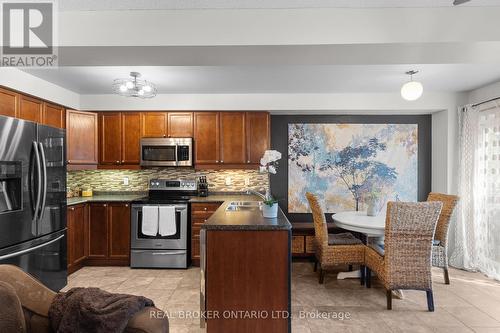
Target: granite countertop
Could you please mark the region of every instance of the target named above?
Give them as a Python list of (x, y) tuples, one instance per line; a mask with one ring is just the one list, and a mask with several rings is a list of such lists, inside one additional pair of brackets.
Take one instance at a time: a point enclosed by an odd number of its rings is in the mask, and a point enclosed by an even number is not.
[(277, 218), (264, 218), (260, 209), (253, 209), (233, 211), (226, 211), (227, 206), (233, 201), (258, 201), (261, 199), (252, 195), (242, 195), (232, 196), (228, 195), (223, 203), (209, 219), (205, 223), (201, 225), (201, 228), (207, 230), (247, 230), (251, 231), (282, 230), (291, 230), (292, 226), (283, 212), (279, 208)]
[[(260, 209), (254, 209), (234, 211), (226, 211), (226, 207), (233, 201), (260, 201), (261, 199), (254, 195), (250, 195), (235, 193), (219, 193), (215, 194), (211, 194), (207, 197), (192, 197), (189, 201), (194, 203), (213, 202), (223, 203), (216, 211), (201, 227), (207, 230), (290, 230), (292, 226), (282, 211), (279, 208), (277, 218), (264, 218)], [(135, 200), (143, 198), (148, 195), (141, 193), (130, 194), (120, 193), (118, 194), (101, 194), (90, 197), (76, 197), (67, 199), (67, 206), (92, 202), (131, 202)]]
[(93, 202), (130, 202), (144, 197), (144, 194), (108, 194), (104, 195), (95, 195), (91, 197), (75, 197), (67, 199), (67, 206), (69, 206), (86, 203)]

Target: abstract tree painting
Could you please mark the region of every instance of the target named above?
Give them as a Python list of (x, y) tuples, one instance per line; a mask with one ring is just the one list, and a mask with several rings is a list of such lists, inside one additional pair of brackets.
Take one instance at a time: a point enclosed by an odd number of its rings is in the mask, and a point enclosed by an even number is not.
[(417, 165), (418, 151), (418, 128), (416, 124), (288, 124), (288, 209), (289, 213), (306, 213), (308, 209), (305, 193), (309, 191), (318, 194), (324, 203), (326, 211), (331, 213), (348, 210), (365, 210), (369, 198), (377, 197), (378, 201), (384, 203), (389, 200), (417, 201), (418, 185)]

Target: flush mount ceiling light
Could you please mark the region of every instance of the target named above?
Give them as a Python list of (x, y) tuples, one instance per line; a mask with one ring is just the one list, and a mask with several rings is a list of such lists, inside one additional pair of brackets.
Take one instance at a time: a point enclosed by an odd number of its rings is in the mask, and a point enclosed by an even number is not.
[(413, 80), (413, 75), (418, 73), (418, 71), (412, 70), (405, 73), (410, 76), (410, 81), (404, 84), (401, 88), (401, 96), (406, 100), (410, 101), (414, 101), (418, 99), (422, 96), (423, 90), (423, 86), (420, 82), (414, 81)]
[(151, 98), (155, 97), (157, 93), (157, 90), (154, 84), (145, 80), (137, 79), (142, 75), (137, 72), (130, 72), (131, 78), (123, 79), (115, 79), (113, 82), (113, 91), (117, 94), (128, 97)]

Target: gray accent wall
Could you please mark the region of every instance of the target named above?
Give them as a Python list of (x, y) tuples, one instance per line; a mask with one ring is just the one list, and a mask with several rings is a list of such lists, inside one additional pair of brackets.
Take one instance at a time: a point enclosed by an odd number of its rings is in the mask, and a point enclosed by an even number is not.
[[(288, 124), (293, 123), (330, 123), (363, 124), (396, 124), (401, 123), (414, 124), (418, 124), (418, 201), (425, 201), (427, 196), (431, 189), (431, 175), (432, 119), (431, 115), (271, 115), (271, 147), (281, 152), (283, 155), (277, 174), (270, 177), (271, 190), (273, 194), (279, 200), (279, 205), (291, 222), (311, 222), (312, 218), (311, 214), (288, 213), (288, 129)], [(331, 216), (327, 213), (327, 221), (331, 222)]]

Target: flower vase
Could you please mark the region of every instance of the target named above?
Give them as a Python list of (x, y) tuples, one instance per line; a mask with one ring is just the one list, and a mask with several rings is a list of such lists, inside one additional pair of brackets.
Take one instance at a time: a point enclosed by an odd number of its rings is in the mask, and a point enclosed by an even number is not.
[(276, 218), (278, 213), (278, 203), (275, 203), (271, 206), (264, 204), (262, 206), (262, 211), (263, 217), (268, 218)]
[(377, 200), (373, 200), (373, 199), (368, 202), (367, 212), (367, 216), (377, 216), (378, 211), (377, 208), (378, 204)]

